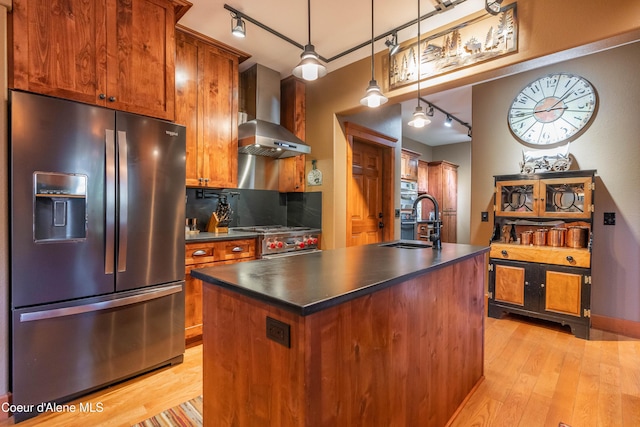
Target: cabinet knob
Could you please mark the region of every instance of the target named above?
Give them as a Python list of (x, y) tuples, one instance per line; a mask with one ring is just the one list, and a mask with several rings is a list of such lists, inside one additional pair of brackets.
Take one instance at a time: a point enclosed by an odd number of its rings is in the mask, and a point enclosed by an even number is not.
[(545, 285), (543, 282), (540, 286), (542, 287), (540, 288), (544, 288), (545, 286)]
[(507, 250), (503, 250), (502, 249), (501, 254), (506, 257), (507, 255), (508, 257), (508, 253)]
[(529, 282), (527, 281), (526, 280), (524, 284), (526, 285), (524, 286), (527, 286), (529, 285)]
[(116, 97), (112, 96), (110, 97), (109, 98), (109, 102), (114, 102), (116, 101)]
[(201, 176), (199, 179), (198, 177), (198, 182), (201, 183), (203, 183), (204, 180)]
[(103, 100), (106, 99), (106, 95), (104, 93), (100, 93), (99, 95), (99, 99)]
[(569, 256), (566, 257), (566, 260), (570, 263), (574, 263), (574, 261), (575, 261), (573, 257), (569, 255)]
[(210, 179), (209, 178), (205, 178), (204, 181), (206, 183), (208, 183)]

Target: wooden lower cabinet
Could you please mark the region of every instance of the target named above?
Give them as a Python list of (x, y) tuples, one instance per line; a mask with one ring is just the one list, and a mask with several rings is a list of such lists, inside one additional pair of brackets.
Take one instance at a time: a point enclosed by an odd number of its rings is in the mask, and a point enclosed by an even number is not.
[(570, 326), (573, 334), (581, 338), (589, 339), (590, 315), (590, 269), (584, 268), (497, 259), (492, 258), (490, 262), (488, 315), (498, 319), (505, 313), (514, 313), (557, 322)]
[(202, 309), (202, 281), (191, 276), (191, 270), (196, 269), (256, 259), (256, 239), (238, 239), (212, 242), (201, 242), (187, 243), (185, 250), (185, 338), (187, 345), (202, 340), (202, 326), (203, 322)]

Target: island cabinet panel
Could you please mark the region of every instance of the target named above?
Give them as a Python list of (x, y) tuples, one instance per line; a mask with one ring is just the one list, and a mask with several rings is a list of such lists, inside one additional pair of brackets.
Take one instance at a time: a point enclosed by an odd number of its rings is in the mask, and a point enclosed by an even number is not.
[(52, 2), (48, 0), (13, 0), (12, 31), (13, 48), (10, 53), (9, 85), (15, 88), (170, 120), (174, 119), (175, 79), (175, 3), (169, 0), (112, 0)]
[[(483, 377), (483, 335), (485, 255), (479, 254), (371, 293), (304, 316), (277, 307), (221, 287), (207, 284), (204, 288), (204, 421), (207, 426), (253, 425), (268, 426), (445, 426)], [(288, 325), (290, 337), (289, 346), (267, 338), (266, 317), (271, 317)]]

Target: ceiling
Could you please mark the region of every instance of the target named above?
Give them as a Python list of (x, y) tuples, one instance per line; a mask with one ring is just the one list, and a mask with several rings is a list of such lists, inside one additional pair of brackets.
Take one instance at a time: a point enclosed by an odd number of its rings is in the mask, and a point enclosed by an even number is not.
[[(250, 22), (246, 22), (246, 38), (237, 38), (231, 35), (231, 12), (224, 8), (225, 3), (233, 8), (302, 45), (308, 44), (308, 27), (307, 2), (300, 0), (189, 0), (194, 4), (178, 23), (251, 55), (241, 66), (242, 71), (257, 62), (279, 72), (282, 78), (288, 77), (300, 59), (301, 49)], [(371, 40), (371, 2), (367, 0), (311, 0), (311, 42), (320, 56), (330, 59)], [(437, 111), (428, 127), (417, 130), (406, 125), (417, 104), (417, 99), (402, 103), (403, 136), (433, 146), (469, 141), (467, 128), (454, 122), (450, 129), (443, 126), (445, 116)], [(458, 4), (451, 8), (452, 0), (420, 0), (421, 16), (434, 11), (440, 4), (450, 5), (444, 11), (421, 21), (421, 33), (425, 33), (483, 9), (485, 0), (458, 0)], [(400, 26), (414, 22), (417, 17), (417, 3), (413, 0), (379, 1), (374, 6), (374, 34), (378, 36)], [(430, 95), (425, 99), (471, 125), (471, 87), (466, 87)], [(326, 63), (329, 72), (371, 56), (371, 45), (367, 45)], [(399, 43), (417, 36), (417, 25), (413, 24), (398, 32)], [(383, 38), (373, 45), (376, 52), (386, 50)], [(363, 96), (369, 81), (362, 81)]]

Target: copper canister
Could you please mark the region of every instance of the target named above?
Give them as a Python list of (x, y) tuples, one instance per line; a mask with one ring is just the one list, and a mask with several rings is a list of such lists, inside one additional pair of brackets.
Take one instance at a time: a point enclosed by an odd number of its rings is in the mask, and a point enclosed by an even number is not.
[(546, 229), (539, 229), (533, 232), (533, 245), (538, 246), (545, 246), (547, 242), (547, 234), (548, 230)]
[(587, 247), (588, 238), (589, 232), (589, 228), (584, 226), (573, 226), (568, 228), (566, 242), (566, 246), (574, 248), (583, 248)]
[(523, 245), (531, 245), (533, 242), (533, 231), (526, 231), (520, 234), (520, 243)]
[(560, 227), (555, 227), (548, 230), (547, 243), (548, 245), (554, 247), (561, 247), (565, 246), (565, 242), (567, 229)]

